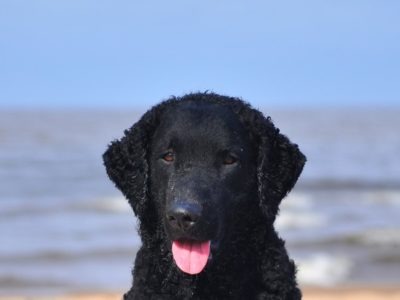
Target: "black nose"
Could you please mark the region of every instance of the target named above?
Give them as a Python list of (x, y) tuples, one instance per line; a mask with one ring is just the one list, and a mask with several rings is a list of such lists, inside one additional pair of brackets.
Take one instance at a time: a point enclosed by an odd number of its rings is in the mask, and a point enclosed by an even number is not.
[(195, 225), (198, 220), (199, 220), (201, 216), (202, 208), (199, 204), (193, 203), (175, 203), (170, 206), (167, 212), (167, 220), (172, 228), (177, 229), (184, 231), (188, 230)]

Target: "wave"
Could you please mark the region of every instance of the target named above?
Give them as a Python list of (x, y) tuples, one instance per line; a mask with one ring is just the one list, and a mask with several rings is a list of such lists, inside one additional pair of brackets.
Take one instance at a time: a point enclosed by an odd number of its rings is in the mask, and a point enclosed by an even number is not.
[(298, 268), (298, 278), (300, 283), (304, 285), (329, 286), (333, 286), (346, 280), (350, 273), (352, 266), (352, 262), (348, 259), (343, 257), (335, 256), (328, 255), (324, 253), (317, 253), (311, 257), (305, 258), (300, 258), (296, 259), (297, 264)]
[(344, 178), (345, 176), (341, 178), (325, 178), (313, 179), (309, 178), (300, 180), (296, 186), (296, 190), (370, 190), (400, 190), (400, 182), (397, 180), (393, 180), (386, 178), (382, 178), (379, 180), (369, 180), (360, 176), (360, 178)]
[(124, 258), (129, 258), (134, 257), (137, 250), (139, 249), (140, 243), (136, 242), (135, 244), (122, 246), (118, 248), (106, 249), (92, 249), (72, 252), (68, 249), (64, 250), (58, 250), (44, 249), (40, 252), (24, 253), (8, 255), (0, 255), (0, 262), (9, 264), (14, 263), (46, 263), (63, 263), (76, 261), (101, 259)]
[(355, 239), (358, 241), (366, 245), (377, 246), (385, 246), (400, 247), (400, 228), (386, 228), (382, 229), (371, 229), (363, 232)]
[(101, 197), (81, 202), (74, 205), (75, 208), (83, 210), (88, 210), (100, 212), (121, 213), (127, 213), (132, 211), (132, 209), (127, 201), (124, 197), (120, 196), (110, 196), (108, 197)]
[(372, 203), (377, 203), (390, 206), (400, 206), (400, 191), (398, 190), (393, 190), (390, 189), (386, 190), (380, 190), (370, 191), (366, 197), (367, 202)]
[(367, 247), (363, 252), (365, 253), (374, 248), (381, 247), (385, 249), (394, 249), (400, 247), (400, 228), (383, 228), (381, 229), (373, 229), (358, 231), (351, 233), (344, 233), (340, 232), (335, 234), (326, 234), (322, 231), (314, 234), (305, 236), (306, 235), (291, 236), (289, 242), (290, 245), (294, 250), (299, 249), (306, 249), (315, 250), (316, 247), (321, 248), (328, 249), (332, 247), (338, 248), (339, 247), (350, 247), (353, 249), (360, 249)]
[(321, 215), (316, 214), (311, 212), (306, 212), (285, 212), (279, 215), (275, 222), (276, 228), (277, 226), (278, 231), (280, 230), (312, 228), (316, 226), (320, 226), (326, 222), (326, 218)]
[(280, 230), (298, 229), (314, 227), (324, 225), (326, 222), (326, 218), (321, 214), (313, 211), (313, 205), (312, 198), (305, 194), (299, 192), (290, 194), (287, 198), (283, 200), (281, 207), (281, 212), (276, 219), (275, 224), (280, 232)]
[(45, 288), (47, 289), (51, 287), (64, 287), (65, 289), (66, 284), (64, 281), (60, 280), (42, 279), (44, 278), (37, 279), (29, 278), (25, 278), (18, 276), (13, 276), (12, 275), (8, 276), (0, 277), (0, 287), (6, 287), (11, 290), (31, 288)]

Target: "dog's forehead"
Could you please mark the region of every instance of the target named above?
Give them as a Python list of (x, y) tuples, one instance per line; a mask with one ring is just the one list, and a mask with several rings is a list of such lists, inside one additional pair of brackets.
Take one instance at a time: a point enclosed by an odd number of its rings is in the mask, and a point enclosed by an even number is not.
[(160, 124), (158, 130), (159, 134), (166, 136), (175, 137), (182, 139), (198, 138), (202, 137), (209, 142), (213, 141), (222, 143), (236, 140), (245, 135), (245, 130), (238, 118), (229, 108), (215, 104), (193, 103), (184, 103), (170, 108), (163, 113), (160, 119)]
[(218, 104), (189, 102), (190, 103), (182, 103), (168, 109), (163, 115), (163, 119), (168, 123), (172, 125), (181, 123), (190, 124), (194, 126), (199, 125), (204, 125), (210, 122), (215, 126), (238, 125), (239, 123), (235, 114), (227, 107)]

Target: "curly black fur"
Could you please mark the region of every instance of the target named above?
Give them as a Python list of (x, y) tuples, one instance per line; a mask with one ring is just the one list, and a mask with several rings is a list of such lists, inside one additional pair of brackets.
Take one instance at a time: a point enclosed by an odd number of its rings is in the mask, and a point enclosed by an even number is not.
[[(285, 249), (283, 240), (279, 238), (273, 226), (280, 202), (294, 186), (303, 168), (306, 159), (295, 144), (291, 143), (273, 124), (270, 118), (265, 118), (262, 113), (254, 109), (248, 104), (239, 99), (210, 93), (193, 93), (180, 98), (172, 98), (154, 107), (143, 115), (139, 121), (126, 131), (123, 139), (112, 142), (103, 157), (107, 172), (110, 178), (126, 197), (139, 220), (139, 232), (143, 244), (136, 257), (133, 273), (133, 287), (125, 294), (124, 299), (284, 299), (301, 299), (301, 293), (297, 286), (295, 275), (295, 265), (289, 258)], [(229, 109), (237, 118), (246, 130), (256, 152), (256, 160), (254, 168), (255, 188), (254, 194), (257, 201), (250, 199), (239, 209), (235, 210), (235, 219), (234, 232), (229, 237), (229, 251), (220, 256), (218, 262), (207, 268), (198, 275), (189, 275), (178, 270), (173, 261), (169, 242), (162, 220), (161, 206), (153, 199), (155, 195), (152, 191), (155, 183), (151, 183), (150, 158), (152, 139), (156, 130), (163, 118), (165, 111), (183, 104), (193, 103), (212, 105), (218, 110), (223, 107)]]

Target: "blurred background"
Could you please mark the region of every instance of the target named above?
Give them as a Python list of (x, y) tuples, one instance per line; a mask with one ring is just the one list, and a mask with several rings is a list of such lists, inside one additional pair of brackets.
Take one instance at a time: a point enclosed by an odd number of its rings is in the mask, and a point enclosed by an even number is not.
[(106, 291), (126, 291), (130, 286), (133, 261), (140, 242), (136, 233), (136, 221), (126, 201), (106, 177), (101, 156), (110, 141), (120, 137), (148, 108), (171, 95), (179, 96), (192, 91), (208, 91), (241, 97), (271, 117), (277, 126), (297, 144), (308, 157), (308, 162), (296, 188), (283, 202), (277, 226), (299, 268), (299, 280), (303, 286), (400, 285), (400, 3), (396, 1), (209, 1), (45, 1), (1, 0), (0, 5), (0, 295), (33, 295), (75, 292)]

